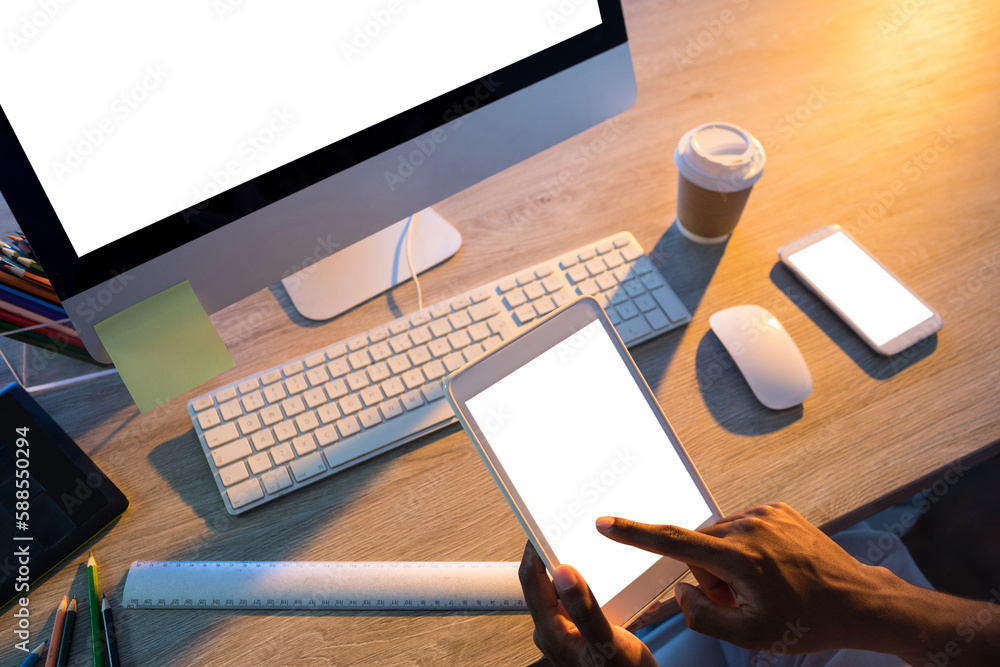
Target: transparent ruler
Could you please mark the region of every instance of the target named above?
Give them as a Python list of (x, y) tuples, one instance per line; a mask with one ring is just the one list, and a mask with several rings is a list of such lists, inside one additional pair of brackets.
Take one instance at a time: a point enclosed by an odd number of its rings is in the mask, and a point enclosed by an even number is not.
[(331, 562), (141, 561), (131, 564), (123, 593), (124, 606), (129, 609), (338, 610), (415, 610), (526, 611), (517, 572), (518, 563), (498, 562)]

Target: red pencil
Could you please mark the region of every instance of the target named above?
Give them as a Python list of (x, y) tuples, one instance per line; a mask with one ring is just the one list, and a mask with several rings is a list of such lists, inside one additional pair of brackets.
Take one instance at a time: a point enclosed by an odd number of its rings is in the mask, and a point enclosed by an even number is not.
[(64, 626), (64, 621), (69, 599), (64, 595), (60, 604), (57, 610), (52, 633), (48, 648), (48, 652), (45, 667), (56, 667), (57, 660)]

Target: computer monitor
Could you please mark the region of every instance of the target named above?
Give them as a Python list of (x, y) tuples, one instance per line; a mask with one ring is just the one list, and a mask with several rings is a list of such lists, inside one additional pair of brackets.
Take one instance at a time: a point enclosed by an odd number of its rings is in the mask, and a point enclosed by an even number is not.
[[(327, 2), (316, 0), (177, 0), (152, 6), (127, 0), (96, 0), (85, 4), (7, 0), (0, 13), (10, 32), (0, 54), (0, 188), (91, 354), (108, 361), (93, 324), (187, 279), (209, 314), (318, 262), (336, 263), (339, 251), (369, 239), (408, 216), (632, 106), (635, 86), (620, 0), (451, 0)], [(360, 288), (353, 282), (322, 285), (323, 292), (346, 295)], [(454, 233), (438, 250), (454, 252)]]

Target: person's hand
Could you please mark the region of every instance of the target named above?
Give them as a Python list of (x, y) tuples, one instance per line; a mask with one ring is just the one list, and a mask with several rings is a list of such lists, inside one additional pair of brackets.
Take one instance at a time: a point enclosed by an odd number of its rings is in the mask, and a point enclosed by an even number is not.
[(702, 587), (679, 583), (676, 588), (676, 598), (691, 629), (749, 649), (776, 650), (776, 646), (790, 653), (808, 653), (834, 648), (861, 648), (870, 643), (872, 628), (864, 621), (882, 587), (884, 569), (862, 565), (792, 508), (782, 503), (748, 509), (696, 532), (677, 527), (640, 524), (618, 518), (602, 517), (596, 521), (598, 530), (611, 539), (686, 562)]
[(589, 587), (576, 570), (567, 564), (557, 567), (551, 582), (543, 563), (530, 541), (526, 545), (519, 571), (519, 576), (525, 600), (535, 625), (534, 642), (554, 665), (576, 667), (655, 667), (657, 663), (648, 649), (638, 638), (622, 628), (611, 625), (595, 600)]

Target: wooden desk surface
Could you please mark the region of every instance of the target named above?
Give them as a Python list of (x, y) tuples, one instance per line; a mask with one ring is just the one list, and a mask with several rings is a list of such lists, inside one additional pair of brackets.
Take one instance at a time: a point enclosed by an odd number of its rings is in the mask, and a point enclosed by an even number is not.
[[(921, 480), (947, 492), (940, 470), (958, 459), (977, 460), (996, 450), (1000, 431), (1000, 224), (1000, 67), (1000, 3), (929, 3), (853, 0), (830, 3), (770, 3), (748, 0), (685, 2), (627, 0), (625, 6), (640, 95), (634, 109), (442, 203), (438, 208), (461, 229), (466, 243), (455, 257), (422, 279), (430, 303), (618, 230), (632, 230), (693, 314), (691, 325), (636, 348), (633, 354), (725, 512), (780, 498), (832, 531), (903, 497)], [(237, 364), (234, 370), (162, 408), (140, 416), (117, 378), (43, 396), (41, 402), (128, 495), (132, 508), (95, 544), (103, 585), (119, 602), (128, 564), (143, 559), (518, 560), (526, 538), (462, 432), (453, 426), (241, 518), (226, 515), (184, 409), (185, 400), (203, 391), (359, 332), (416, 308), (414, 289), (408, 284), (324, 325), (310, 324), (292, 312), (281, 288), (259, 292), (213, 317)], [(518, 665), (537, 659), (528, 616), (118, 612), (122, 658), (128, 665)], [(937, 338), (895, 359), (880, 359), (775, 262), (778, 246), (824, 224), (840, 223), (943, 314), (945, 325)], [(768, 165), (736, 232), (726, 246), (695, 247), (672, 229), (677, 175), (671, 153), (682, 132), (702, 122), (721, 119), (739, 123), (759, 136), (768, 151)], [(789, 330), (811, 366), (815, 391), (801, 410), (773, 413), (757, 404), (719, 343), (707, 333), (709, 315), (723, 307), (750, 302), (771, 310)], [(85, 555), (78, 555), (34, 589), (30, 604), (36, 637), (49, 636), (55, 604), (69, 589), (85, 600)], [(86, 619), (77, 623), (74, 665), (87, 665)], [(0, 662), (14, 663), (10, 636), (0, 646)], [(563, 170), (569, 177), (560, 192), (550, 185)], [(12, 609), (5, 610), (0, 628), (13, 627)]]

